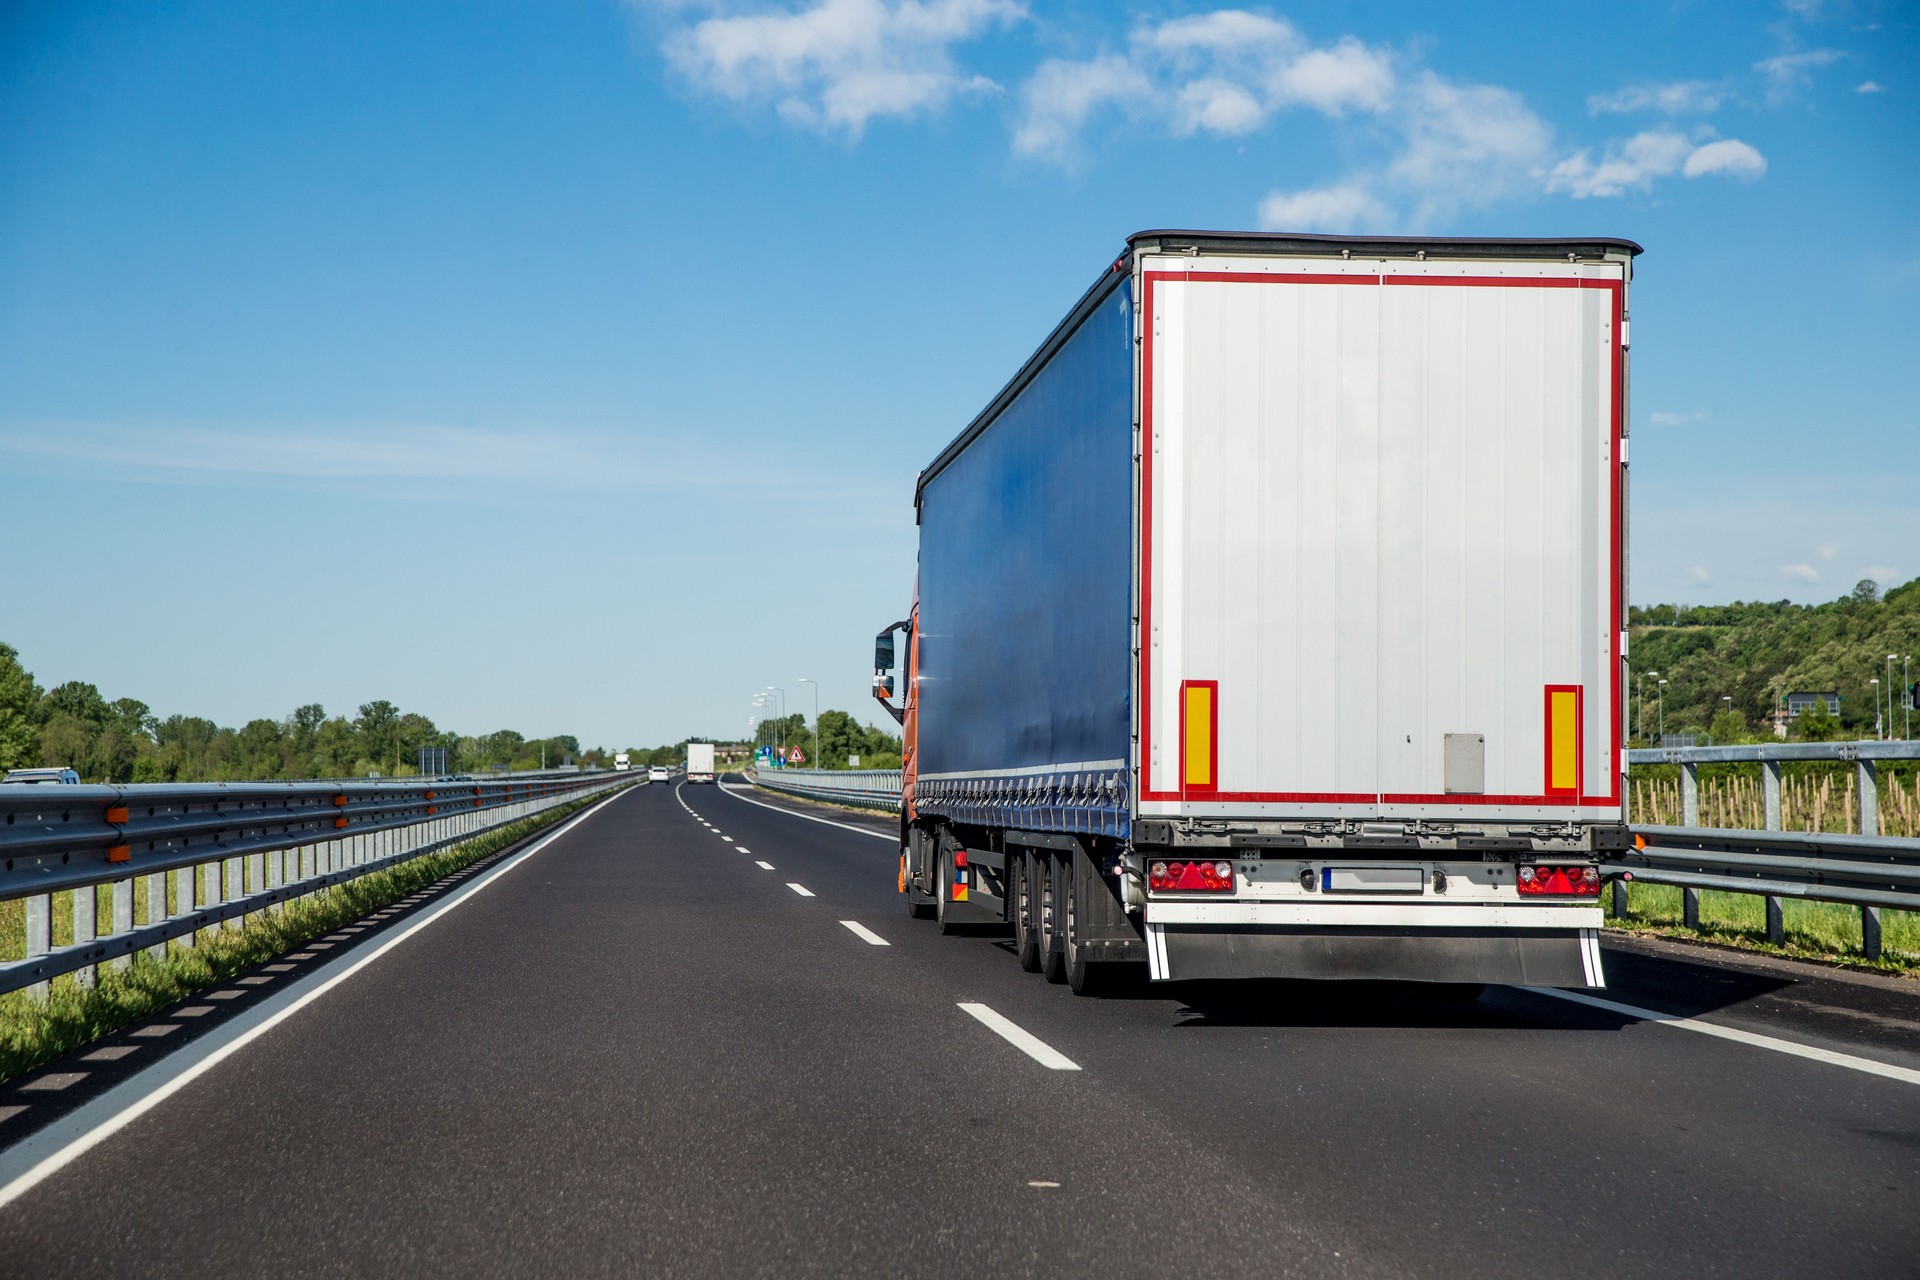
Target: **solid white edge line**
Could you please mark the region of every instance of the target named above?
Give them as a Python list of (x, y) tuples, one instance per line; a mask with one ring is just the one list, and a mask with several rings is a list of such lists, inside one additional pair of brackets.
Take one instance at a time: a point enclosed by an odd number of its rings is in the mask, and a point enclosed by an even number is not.
[(805, 886), (795, 882), (788, 882), (787, 886), (799, 896), (811, 898), (816, 896), (813, 892), (805, 887)]
[(1920, 1071), (1713, 1023), (1690, 1017), (1637, 1007), (1579, 992), (1552, 988), (1522, 988), (1531, 992), (1589, 1006), (1639, 1020), (1677, 1028), (1910, 1084), (1920, 1085)]
[(580, 813), (518, 853), (454, 892), (425, 914), (363, 955), (348, 953), (263, 1002), (231, 1024), (159, 1061), (0, 1155), (0, 1210), (127, 1126), (208, 1071), (422, 929), (436, 921), (626, 793), (622, 790)]
[(985, 1004), (959, 1001), (958, 1007), (1042, 1065), (1053, 1070), (1080, 1071), (1079, 1065)]
[(854, 920), (840, 920), (841, 924), (857, 936), (874, 946), (891, 946), (888, 941)]
[(775, 870), (774, 865), (763, 860), (758, 860), (755, 865), (767, 871), (771, 871)]
[(719, 785), (720, 790), (734, 799), (789, 816), (830, 826), (889, 841), (898, 846), (898, 836), (880, 832), (799, 812), (753, 799), (739, 793), (743, 788), (724, 783)]

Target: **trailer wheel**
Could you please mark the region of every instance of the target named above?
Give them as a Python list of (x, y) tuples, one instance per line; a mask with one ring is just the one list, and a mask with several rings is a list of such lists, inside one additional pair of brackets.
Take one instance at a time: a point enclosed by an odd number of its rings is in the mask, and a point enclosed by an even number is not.
[(1034, 854), (1030, 849), (1007, 854), (1008, 911), (1013, 923), (1015, 952), (1022, 969), (1028, 972), (1038, 972), (1041, 967), (1041, 953), (1035, 918), (1036, 895), (1034, 889), (1037, 877)]
[(1044, 896), (1036, 904), (1036, 915), (1039, 921), (1038, 938), (1042, 974), (1049, 983), (1064, 983), (1068, 977), (1064, 928), (1066, 923), (1071, 865), (1069, 860), (1046, 851), (1036, 851), (1035, 856), (1041, 873), (1038, 879)]

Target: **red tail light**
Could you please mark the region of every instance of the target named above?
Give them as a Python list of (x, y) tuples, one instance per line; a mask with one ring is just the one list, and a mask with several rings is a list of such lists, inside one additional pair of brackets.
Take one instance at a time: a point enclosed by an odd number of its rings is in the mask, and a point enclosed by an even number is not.
[(1598, 897), (1600, 882), (1597, 868), (1590, 866), (1523, 865), (1517, 870), (1518, 892), (1524, 896), (1563, 896)]
[(1231, 863), (1226, 861), (1174, 861), (1154, 860), (1148, 866), (1148, 888), (1155, 891), (1202, 892), (1230, 892), (1234, 889), (1233, 868)]

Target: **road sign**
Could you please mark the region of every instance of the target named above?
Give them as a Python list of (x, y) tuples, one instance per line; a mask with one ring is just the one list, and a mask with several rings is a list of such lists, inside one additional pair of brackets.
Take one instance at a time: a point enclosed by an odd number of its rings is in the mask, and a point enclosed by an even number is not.
[(787, 758), (789, 764), (799, 764), (803, 762), (805, 757), (801, 751), (797, 748), (793, 748), (788, 751)]

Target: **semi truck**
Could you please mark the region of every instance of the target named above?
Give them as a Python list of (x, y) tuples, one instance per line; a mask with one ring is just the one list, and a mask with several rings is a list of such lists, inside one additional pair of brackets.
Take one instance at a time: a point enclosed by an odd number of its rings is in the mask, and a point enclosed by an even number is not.
[(1269, 977), (1406, 980), (1475, 995), (1487, 983), (1600, 988), (1600, 861), (1624, 846), (1628, 289), (1638, 245), (1622, 239), (1456, 239), (1144, 231), (1127, 246), (1002, 389), (917, 478), (918, 579), (910, 613), (876, 638), (873, 693), (903, 726), (905, 753), (898, 882), (911, 913), (949, 930), (1009, 925), (1020, 964), (1084, 993), (1143, 965), (1152, 981)]
[(712, 783), (716, 782), (714, 745), (710, 743), (688, 742), (687, 749), (686, 781), (690, 783)]
[(630, 759), (630, 753), (624, 751), (615, 753), (614, 765), (615, 771), (627, 771), (631, 768)]

